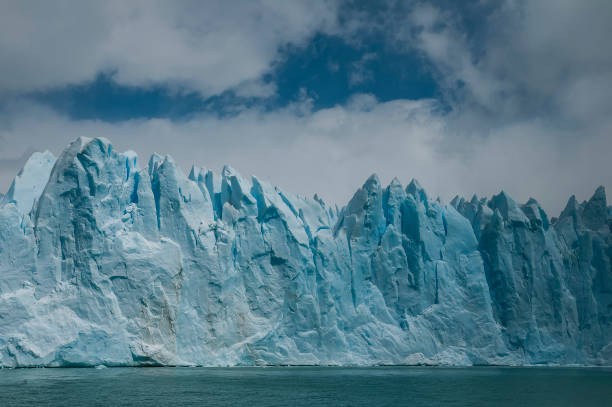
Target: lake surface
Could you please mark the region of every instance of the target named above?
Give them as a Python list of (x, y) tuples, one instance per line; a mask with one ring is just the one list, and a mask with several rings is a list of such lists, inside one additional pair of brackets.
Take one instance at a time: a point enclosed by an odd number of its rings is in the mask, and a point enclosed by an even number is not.
[(275, 367), (271, 368), (110, 368), (4, 369), (0, 370), (0, 405), (7, 406), (45, 405), (50, 406), (150, 406), (163, 405), (200, 406), (309, 406), (318, 405), (341, 406), (563, 406), (612, 406), (612, 368), (518, 368), (486, 367), (464, 368), (409, 367), (340, 368), (330, 367)]

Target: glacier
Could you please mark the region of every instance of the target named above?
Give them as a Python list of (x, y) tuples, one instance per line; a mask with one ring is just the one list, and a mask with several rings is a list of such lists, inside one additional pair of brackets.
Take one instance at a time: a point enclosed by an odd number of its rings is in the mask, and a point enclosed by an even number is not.
[(288, 193), (255, 177), (246, 178), (227, 165), (220, 173), (194, 166), (187, 176), (169, 156), (154, 155), (143, 165), (134, 152), (117, 153), (107, 139), (78, 138), (57, 159), (49, 152), (33, 154), (0, 201), (0, 366), (124, 366), (351, 365), (612, 365), (612, 209), (601, 186), (586, 203), (572, 197), (558, 218), (550, 218), (534, 199), (519, 205), (503, 192), (490, 198), (456, 198), (446, 205), (430, 197), (415, 179), (405, 189), (396, 178), (386, 187), (373, 174), (343, 208), (328, 206), (319, 197), (307, 198)]

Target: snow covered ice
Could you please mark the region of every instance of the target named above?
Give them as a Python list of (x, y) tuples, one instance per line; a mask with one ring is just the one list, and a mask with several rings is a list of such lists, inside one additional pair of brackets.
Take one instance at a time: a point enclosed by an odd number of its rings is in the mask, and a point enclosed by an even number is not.
[(371, 365), (376, 364), (612, 364), (612, 208), (607, 206), (605, 192), (600, 187), (588, 202), (579, 203), (572, 197), (558, 219), (550, 219), (534, 199), (519, 205), (503, 192), (491, 198), (455, 199), (447, 206), (431, 199), (415, 180), (405, 188), (395, 179), (385, 188), (373, 174), (342, 210), (326, 206), (318, 197), (307, 199), (285, 192), (254, 177), (246, 178), (229, 166), (219, 174), (194, 166), (187, 177), (171, 158), (154, 155), (143, 165), (134, 152), (117, 153), (107, 140), (78, 138), (56, 160), (51, 153), (34, 153), (0, 202), (0, 366), (258, 365), (277, 364)]

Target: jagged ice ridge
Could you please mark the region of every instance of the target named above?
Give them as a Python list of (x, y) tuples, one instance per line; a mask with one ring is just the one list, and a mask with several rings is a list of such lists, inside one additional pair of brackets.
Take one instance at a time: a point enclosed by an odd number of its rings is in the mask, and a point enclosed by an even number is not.
[(431, 199), (415, 180), (406, 189), (395, 179), (385, 188), (373, 174), (342, 210), (329, 207), (317, 197), (308, 199), (289, 194), (254, 177), (247, 179), (228, 166), (219, 174), (195, 166), (187, 177), (169, 157), (152, 156), (144, 169), (133, 152), (117, 153), (107, 140), (79, 138), (56, 159), (51, 153), (34, 153), (0, 202), (0, 366), (264, 365), (481, 364), (561, 364), (606, 365), (612, 364), (612, 208), (607, 206), (605, 192), (600, 187), (588, 202), (579, 203), (572, 197), (558, 219), (550, 219), (534, 199), (519, 205), (503, 192), (489, 199), (455, 199), (447, 206)]

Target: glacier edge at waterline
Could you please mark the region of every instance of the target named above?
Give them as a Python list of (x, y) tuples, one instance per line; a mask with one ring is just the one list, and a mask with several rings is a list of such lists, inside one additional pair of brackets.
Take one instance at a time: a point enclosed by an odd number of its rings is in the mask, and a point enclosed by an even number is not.
[(534, 199), (519, 205), (503, 192), (491, 198), (455, 199), (447, 205), (431, 199), (414, 179), (405, 189), (396, 179), (385, 188), (373, 174), (341, 210), (327, 206), (321, 199), (298, 197), (226, 166), (220, 174), (194, 166), (186, 176), (170, 157), (153, 155), (143, 167), (134, 152), (116, 153), (107, 139), (77, 139), (56, 160), (51, 153), (34, 153), (0, 201), (0, 366), (86, 366), (193, 365), (216, 366), (253, 365), (372, 365), (376, 364), (511, 365), (553, 364), (612, 365), (612, 208), (607, 205), (605, 191), (600, 187), (590, 200), (579, 204), (573, 196), (559, 217), (551, 220)]

